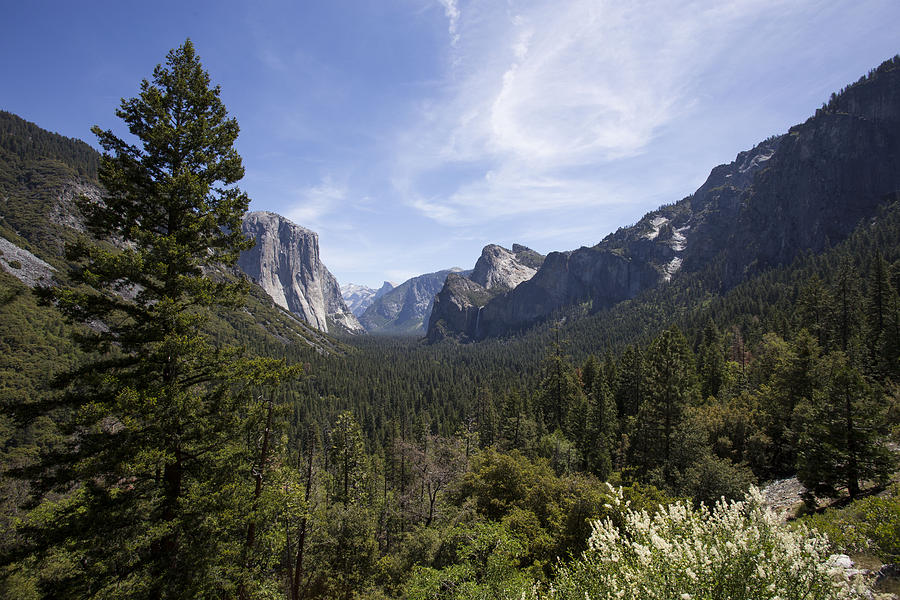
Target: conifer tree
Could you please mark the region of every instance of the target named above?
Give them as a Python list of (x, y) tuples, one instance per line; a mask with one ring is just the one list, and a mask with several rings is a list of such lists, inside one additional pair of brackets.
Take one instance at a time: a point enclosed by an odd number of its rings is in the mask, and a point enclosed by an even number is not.
[(590, 406), (587, 414), (582, 416), (588, 420), (585, 446), (582, 450), (588, 470), (602, 479), (606, 479), (612, 471), (614, 462), (616, 445), (616, 434), (618, 427), (615, 403), (608, 385), (602, 378), (596, 378), (593, 383), (590, 393)]
[(869, 332), (869, 340), (873, 347), (872, 353), (876, 355), (876, 349), (886, 329), (886, 322), (889, 309), (889, 297), (891, 288), (889, 268), (882, 254), (878, 252), (873, 259), (869, 281), (869, 292), (867, 300), (867, 316)]
[[(135, 145), (95, 126), (94, 130), (104, 151), (98, 176), (107, 193), (102, 203), (81, 202), (89, 230), (100, 242), (83, 238), (68, 250), (75, 287), (46, 289), (44, 293), (72, 322), (88, 324), (77, 338), (90, 360), (62, 380), (69, 446), (44, 464), (43, 491), (61, 494), (32, 512), (28, 526), (39, 559), (48, 557), (59, 568), (46, 585), (59, 597), (120, 597), (181, 598), (250, 593), (252, 586), (245, 570), (248, 541), (248, 515), (259, 496), (267, 458), (240, 438), (245, 423), (256, 420), (245, 387), (297, 374), (270, 361), (244, 359), (238, 349), (217, 347), (203, 329), (212, 311), (241, 305), (246, 284), (228, 274), (240, 251), (253, 245), (241, 235), (240, 223), (249, 199), (234, 185), (245, 173), (234, 146), (238, 131), (188, 40), (154, 70), (152, 80), (143, 80), (138, 97), (123, 100), (117, 113), (136, 140)], [(257, 494), (249, 466), (258, 462)]]
[(641, 404), (643, 395), (643, 380), (644, 358), (640, 348), (629, 344), (625, 349), (619, 360), (615, 385), (615, 400), (619, 417), (622, 420), (636, 415)]
[(833, 312), (833, 299), (827, 289), (818, 276), (813, 275), (802, 288), (797, 303), (797, 315), (799, 319), (801, 328), (806, 328), (815, 338), (820, 347), (827, 347), (829, 342), (831, 326), (831, 316)]
[(725, 360), (722, 337), (714, 322), (710, 319), (704, 330), (698, 358), (698, 369), (700, 380), (702, 399), (718, 396), (725, 377)]
[(855, 351), (856, 339), (860, 333), (863, 317), (861, 309), (862, 304), (859, 290), (860, 286), (856, 270), (850, 261), (845, 260), (840, 263), (832, 294), (835, 305), (835, 333), (837, 348), (849, 356), (853, 356), (859, 353)]
[(816, 375), (826, 383), (808, 400), (797, 407), (801, 423), (801, 433), (798, 440), (797, 474), (799, 480), (812, 492), (820, 496), (837, 497), (841, 488), (845, 488), (851, 499), (858, 498), (862, 481), (872, 481), (883, 484), (888, 480), (896, 465), (896, 458), (886, 445), (883, 433), (885, 406), (880, 393), (866, 382), (861, 373), (851, 366), (843, 353), (837, 352), (824, 357)]
[(492, 445), (496, 442), (498, 431), (498, 415), (494, 400), (493, 394), (488, 390), (484, 390), (479, 396), (479, 412), (477, 432), (480, 446), (485, 447)]
[(545, 358), (543, 369), (543, 377), (539, 385), (537, 393), (537, 402), (543, 416), (543, 421), (547, 430), (551, 432), (557, 429), (565, 429), (568, 436), (570, 422), (568, 418), (573, 406), (579, 405), (584, 399), (584, 394), (576, 373), (567, 357), (563, 355), (560, 342), (555, 342), (554, 351)]
[(867, 320), (868, 348), (870, 356), (870, 375), (882, 378), (896, 378), (900, 369), (897, 362), (900, 357), (900, 298), (893, 284), (889, 265), (879, 251), (873, 259), (868, 285), (867, 312)]
[(671, 485), (676, 474), (674, 470), (676, 431), (681, 421), (684, 409), (696, 402), (699, 392), (693, 355), (684, 336), (676, 326), (665, 331), (653, 341), (647, 351), (644, 363), (644, 393), (636, 424), (637, 464), (644, 470), (660, 469), (664, 482)]
[(501, 436), (511, 448), (519, 448), (523, 437), (523, 423), (525, 407), (524, 403), (519, 393), (514, 389), (504, 395), (501, 428)]
[(603, 378), (602, 367), (596, 356), (592, 354), (586, 359), (581, 368), (581, 381), (585, 394), (590, 395), (596, 383), (597, 385)]
[(339, 414), (335, 424), (329, 435), (330, 445), (329, 449), (330, 463), (334, 476), (334, 489), (332, 495), (335, 502), (350, 503), (361, 500), (364, 489), (364, 483), (367, 478), (365, 449), (362, 432), (358, 423), (350, 412), (345, 411)]

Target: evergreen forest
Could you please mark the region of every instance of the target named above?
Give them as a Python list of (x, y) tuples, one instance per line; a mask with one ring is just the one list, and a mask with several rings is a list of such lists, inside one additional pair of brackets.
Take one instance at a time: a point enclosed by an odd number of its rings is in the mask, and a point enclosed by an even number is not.
[[(900, 434), (900, 191), (884, 199), (875, 217), (859, 223), (848, 238), (751, 275), (727, 290), (716, 284), (716, 262), (608, 308), (573, 305), (514, 335), (467, 344), (402, 337), (321, 334), (279, 307), (235, 268), (238, 252), (249, 247), (238, 226), (250, 200), (237, 186), (245, 171), (233, 144), (239, 131), (189, 41), (172, 51), (117, 113), (137, 145), (95, 127), (102, 155), (83, 142), (50, 133), (7, 112), (0, 113), (0, 237), (49, 263), (54, 280), (31, 289), (12, 273), (23, 264), (0, 258), (0, 598), (282, 598), (290, 600), (373, 598), (869, 598), (880, 566), (900, 560), (900, 493), (896, 452)], [(758, 489), (793, 476), (804, 487), (802, 502), (776, 517)], [(834, 554), (869, 560), (870, 575), (835, 567)]]

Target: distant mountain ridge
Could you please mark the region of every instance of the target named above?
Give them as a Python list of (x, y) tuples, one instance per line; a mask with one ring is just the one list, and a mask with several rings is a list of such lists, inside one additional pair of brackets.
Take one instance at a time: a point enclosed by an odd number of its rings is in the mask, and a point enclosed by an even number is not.
[(394, 283), (388, 281), (384, 281), (381, 287), (377, 290), (368, 287), (368, 286), (350, 283), (345, 284), (340, 288), (342, 297), (350, 310), (357, 317), (361, 316), (369, 305), (376, 300), (395, 287)]
[(405, 335), (423, 335), (430, 317), (435, 297), (450, 274), (464, 272), (458, 268), (452, 268), (414, 277), (397, 286), (378, 298), (365, 311), (358, 319), (367, 332), (376, 334)]
[[(534, 276), (511, 290), (488, 300), (478, 312), (476, 328), (470, 319), (432, 320), (427, 339), (435, 341), (448, 337), (468, 341), (510, 334), (546, 319), (556, 311), (585, 303), (594, 311), (604, 309), (686, 273), (704, 272), (709, 291), (724, 292), (757, 272), (789, 262), (801, 252), (820, 252), (846, 237), (862, 219), (873, 216), (880, 204), (900, 189), (900, 57), (893, 58), (836, 95), (811, 118), (737, 156), (734, 162), (714, 168), (706, 181), (692, 196), (650, 212), (634, 225), (620, 229), (592, 247), (549, 254)], [(441, 293), (448, 300), (472, 293), (469, 285), (453, 278)]]
[[(789, 262), (802, 252), (818, 253), (846, 237), (860, 222), (872, 217), (884, 200), (900, 192), (900, 58), (894, 57), (840, 92), (806, 121), (739, 154), (732, 163), (715, 167), (695, 194), (646, 214), (640, 221), (604, 237), (597, 245), (541, 256), (517, 244), (511, 250), (488, 244), (473, 271), (445, 270), (416, 277), (384, 293), (365, 307), (348, 307), (337, 281), (320, 260), (317, 235), (273, 213), (250, 213), (245, 220), (245, 232), (264, 242), (241, 257), (241, 269), (261, 284), (273, 301), (319, 330), (419, 335), (425, 331), (431, 342), (447, 337), (469, 342), (517, 332), (575, 305), (597, 312), (687, 274), (703, 274), (703, 285), (712, 292), (724, 292), (760, 271)], [(78, 232), (80, 222), (70, 206), (73, 194), (103, 195), (94, 183), (98, 154), (86, 143), (49, 133), (9, 113), (0, 111), (0, 189), (4, 203), (0, 212), (0, 233), (9, 251), (0, 267), (23, 280), (13, 255), (27, 257), (33, 271), (40, 265), (44, 279), (63, 264), (62, 247)], [(43, 268), (31, 255), (50, 265)]]

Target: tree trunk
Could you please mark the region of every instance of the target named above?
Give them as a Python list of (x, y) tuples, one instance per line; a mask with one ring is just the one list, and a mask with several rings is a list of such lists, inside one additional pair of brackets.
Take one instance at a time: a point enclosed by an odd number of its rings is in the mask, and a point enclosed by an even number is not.
[(847, 481), (848, 494), (851, 500), (856, 499), (860, 492), (859, 483), (858, 449), (853, 418), (852, 403), (852, 398), (850, 390), (845, 388), (845, 418), (848, 454)]
[[(267, 415), (262, 447), (260, 453), (259, 462), (254, 474), (255, 482), (255, 486), (251, 511), (251, 515), (256, 512), (263, 485), (263, 476), (268, 454), (270, 433), (272, 424), (273, 406), (273, 402), (271, 397), (268, 402)], [(252, 516), (248, 525), (244, 553), (244, 567), (249, 569), (252, 549), (255, 544), (255, 540), (257, 524), (254, 516)], [(239, 596), (242, 600), (248, 597), (245, 585), (242, 581), (238, 588), (238, 592)]]
[(308, 522), (309, 504), (311, 495), (312, 483), (313, 452), (314, 446), (312, 440), (311, 433), (308, 436), (308, 452), (306, 482), (305, 496), (306, 508), (306, 513), (301, 521), (298, 536), (298, 545), (291, 591), (291, 596), (292, 600), (301, 600), (300, 585), (303, 575), (303, 564)]

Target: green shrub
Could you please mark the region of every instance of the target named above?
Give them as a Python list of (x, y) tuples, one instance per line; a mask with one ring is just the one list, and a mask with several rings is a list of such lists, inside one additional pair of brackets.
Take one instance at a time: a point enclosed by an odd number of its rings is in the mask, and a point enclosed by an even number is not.
[(900, 561), (900, 488), (895, 488), (892, 497), (869, 497), (858, 500), (846, 507), (839, 509), (829, 509), (821, 513), (804, 517), (803, 522), (824, 534), (838, 547), (850, 553), (873, 554), (886, 563)]
[(510, 533), (506, 527), (497, 523), (483, 523), (465, 527), (460, 526), (451, 534), (455, 561), (441, 569), (419, 566), (415, 567), (401, 597), (413, 600), (429, 600), (450, 599), (469, 600), (493, 598), (520, 598), (530, 585), (528, 578), (518, 567), (525, 553), (525, 545), (521, 539)]
[(742, 498), (749, 487), (757, 482), (750, 468), (745, 465), (738, 465), (726, 458), (722, 458), (709, 454), (704, 454), (685, 471), (681, 481), (680, 490), (683, 494), (688, 495), (697, 503), (702, 502), (709, 504), (714, 503), (723, 497), (727, 500)]

